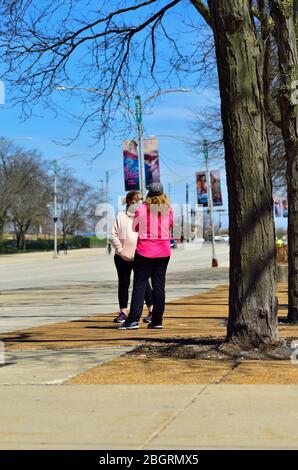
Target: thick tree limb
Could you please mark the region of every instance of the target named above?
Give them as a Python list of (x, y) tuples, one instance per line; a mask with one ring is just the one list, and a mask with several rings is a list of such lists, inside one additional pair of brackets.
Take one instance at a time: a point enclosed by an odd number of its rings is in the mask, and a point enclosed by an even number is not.
[(191, 2), (194, 6), (199, 12), (205, 20), (210, 27), (212, 27), (211, 18), (209, 10), (209, 8), (204, 4), (202, 0), (191, 0)]

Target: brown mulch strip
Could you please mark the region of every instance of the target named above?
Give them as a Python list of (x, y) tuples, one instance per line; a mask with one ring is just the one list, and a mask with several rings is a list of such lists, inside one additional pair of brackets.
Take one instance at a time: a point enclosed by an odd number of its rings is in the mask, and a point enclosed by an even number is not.
[(193, 359), (202, 360), (240, 361), (247, 360), (289, 360), (293, 351), (290, 346), (292, 340), (284, 341), (269, 348), (262, 350), (255, 348), (243, 349), (236, 345), (225, 343), (224, 339), (219, 339), (215, 337), (203, 338), (205, 339), (184, 338), (170, 339), (164, 343), (152, 341), (148, 344), (142, 344), (132, 351), (126, 354), (129, 357), (136, 357), (145, 356), (149, 359), (154, 358)]

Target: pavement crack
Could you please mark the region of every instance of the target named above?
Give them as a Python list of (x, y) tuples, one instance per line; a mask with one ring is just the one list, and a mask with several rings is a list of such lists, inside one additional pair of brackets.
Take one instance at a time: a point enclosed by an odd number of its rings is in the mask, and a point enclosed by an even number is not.
[(184, 406), (180, 408), (161, 425), (158, 429), (153, 432), (139, 448), (139, 450), (144, 450), (147, 446), (161, 435), (178, 417), (183, 412), (196, 401), (199, 396), (211, 385), (219, 384), (223, 382), (241, 363), (241, 361), (234, 361), (228, 371), (224, 373), (221, 377), (214, 381), (210, 383), (205, 385), (197, 392), (192, 396), (188, 402), (186, 402)]
[(216, 379), (212, 384), (219, 384), (223, 383), (226, 378), (237, 368), (239, 367), (239, 366), (242, 362), (238, 360), (235, 360), (232, 364), (229, 370), (223, 374), (220, 378)]
[(139, 450), (143, 450), (153, 441), (159, 437), (161, 433), (163, 433), (176, 418), (182, 413), (191, 405), (195, 402), (200, 395), (205, 391), (210, 384), (206, 384), (197, 392), (185, 403), (183, 407), (180, 408), (161, 425), (158, 429), (154, 431), (138, 449)]

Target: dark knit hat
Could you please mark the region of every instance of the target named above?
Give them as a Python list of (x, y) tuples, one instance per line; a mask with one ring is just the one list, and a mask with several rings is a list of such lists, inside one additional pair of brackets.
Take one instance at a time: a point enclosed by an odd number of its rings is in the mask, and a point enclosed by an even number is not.
[(148, 197), (159, 196), (163, 195), (164, 191), (163, 189), (163, 185), (159, 182), (154, 182), (150, 184), (148, 188)]

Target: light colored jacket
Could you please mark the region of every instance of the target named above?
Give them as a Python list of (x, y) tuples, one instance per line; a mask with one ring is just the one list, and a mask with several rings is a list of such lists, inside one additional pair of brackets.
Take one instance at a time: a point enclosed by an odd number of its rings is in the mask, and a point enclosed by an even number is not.
[(118, 214), (115, 220), (111, 235), (111, 242), (115, 250), (115, 253), (120, 256), (132, 261), (134, 259), (138, 235), (137, 233), (132, 230), (132, 225), (134, 214), (127, 211), (123, 211)]

